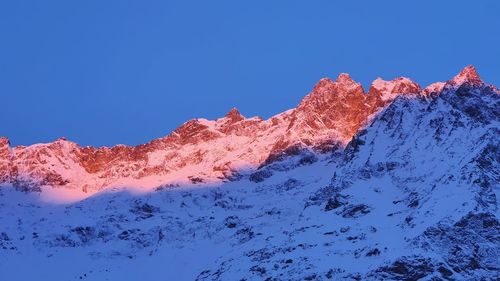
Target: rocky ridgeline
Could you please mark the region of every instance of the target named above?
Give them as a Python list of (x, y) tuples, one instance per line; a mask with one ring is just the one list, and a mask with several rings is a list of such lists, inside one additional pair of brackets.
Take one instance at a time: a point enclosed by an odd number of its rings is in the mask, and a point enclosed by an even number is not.
[[(266, 166), (277, 160), (308, 150), (323, 152), (344, 148), (361, 129), (368, 125), (374, 117), (401, 95), (416, 99), (434, 99), (446, 88), (459, 88), (464, 84), (474, 85), (485, 91), (495, 91), (489, 86), (485, 86), (473, 67), (469, 66), (447, 83), (435, 83), (423, 90), (419, 85), (407, 78), (399, 78), (389, 81), (376, 78), (366, 94), (360, 84), (352, 80), (348, 74), (340, 74), (335, 81), (325, 78), (320, 80), (309, 95), (304, 98), (297, 107), (264, 120), (258, 117), (245, 118), (234, 108), (225, 117), (212, 121), (201, 119), (188, 121), (169, 135), (138, 146), (84, 147), (62, 138), (52, 143), (10, 147), (8, 139), (0, 138), (0, 182), (13, 185), (22, 190), (40, 190), (41, 186), (60, 187), (94, 193), (107, 187), (124, 186), (153, 187), (168, 183), (205, 182), (218, 182), (240, 178), (241, 174)], [(487, 120), (483, 114), (496, 114), (491, 112), (476, 111), (469, 105), (468, 114)], [(448, 99), (458, 107), (468, 106), (459, 99), (464, 95), (451, 95)], [(468, 103), (481, 102), (469, 98)]]

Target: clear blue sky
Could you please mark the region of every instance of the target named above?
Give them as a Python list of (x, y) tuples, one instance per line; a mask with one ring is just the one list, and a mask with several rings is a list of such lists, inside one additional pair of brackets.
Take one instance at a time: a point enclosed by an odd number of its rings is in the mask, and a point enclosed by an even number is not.
[(222, 116), (234, 105), (246, 116), (258, 115), (266, 118), (296, 105), (322, 77), (336, 77), (339, 72), (348, 72), (365, 86), (378, 76), (388, 79), (406, 75), (424, 86), (438, 80), (447, 80), (468, 64), (474, 64), (483, 80), (500, 86), (500, 1), (197, 1), (3, 1), (0, 5), (0, 135), (8, 136), (14, 145), (53, 141), (62, 135), (83, 145), (139, 144), (167, 134), (187, 120), (198, 117), (213, 119)]

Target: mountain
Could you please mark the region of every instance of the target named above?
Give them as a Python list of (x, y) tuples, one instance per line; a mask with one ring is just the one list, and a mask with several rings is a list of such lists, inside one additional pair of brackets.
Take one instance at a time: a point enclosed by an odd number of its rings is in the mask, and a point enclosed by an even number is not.
[(0, 181), (9, 183), (21, 190), (39, 190), (44, 187), (71, 189), (75, 191), (92, 194), (107, 187), (134, 186), (146, 188), (153, 188), (162, 184), (178, 184), (202, 182), (218, 182), (237, 178), (242, 171), (249, 171), (305, 148), (317, 151), (327, 151), (337, 147), (344, 147), (362, 126), (369, 122), (372, 115), (384, 108), (399, 95), (422, 95), (422, 90), (417, 84), (406, 78), (398, 78), (391, 81), (375, 80), (367, 95), (359, 83), (354, 82), (348, 74), (340, 74), (335, 82), (326, 78), (319, 81), (310, 94), (305, 97), (297, 107), (264, 120), (258, 117), (245, 118), (234, 108), (227, 115), (214, 121), (202, 119), (190, 120), (165, 137), (134, 147), (122, 145), (111, 147), (82, 147), (77, 144), (62, 138), (52, 143), (27, 146), (10, 147), (8, 139), (2, 138), (2, 165)]
[[(185, 123), (168, 136), (134, 147), (120, 145), (110, 148), (82, 147), (65, 139), (24, 147), (11, 147), (7, 138), (0, 139), (0, 224), (0, 279), (15, 280), (317, 280), (495, 280), (499, 277), (500, 233), (498, 202), (500, 175), (499, 128), (500, 112), (499, 89), (481, 81), (474, 67), (468, 66), (450, 81), (434, 83), (424, 89), (405, 77), (389, 81), (376, 78), (367, 92), (347, 74), (340, 74), (336, 80), (321, 79), (297, 107), (264, 120), (258, 117), (246, 118), (234, 109), (218, 120), (195, 119)], [(77, 192), (81, 193), (61, 203), (55, 201)]]

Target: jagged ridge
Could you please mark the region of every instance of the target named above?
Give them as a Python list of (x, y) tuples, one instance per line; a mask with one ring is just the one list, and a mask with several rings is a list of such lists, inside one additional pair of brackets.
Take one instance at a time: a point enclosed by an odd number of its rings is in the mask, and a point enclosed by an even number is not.
[(9, 183), (26, 190), (39, 190), (40, 186), (65, 187), (90, 193), (112, 186), (154, 187), (171, 182), (216, 182), (233, 178), (246, 171), (250, 171), (304, 149), (310, 149), (323, 152), (345, 147), (356, 133), (399, 96), (403, 95), (415, 98), (433, 98), (446, 87), (458, 87), (463, 84), (483, 85), (473, 66), (468, 66), (447, 83), (435, 83), (423, 90), (417, 83), (402, 77), (387, 82), (379, 78), (374, 81), (367, 92), (347, 74), (343, 73), (334, 81), (327, 78), (321, 79), (297, 107), (264, 120), (258, 117), (245, 118), (234, 108), (224, 117), (214, 121), (199, 119), (188, 121), (169, 135), (135, 147), (122, 145), (111, 147), (81, 147), (77, 144), (62, 138), (52, 143), (27, 146), (10, 147), (8, 140), (3, 137), (0, 141), (0, 182)]

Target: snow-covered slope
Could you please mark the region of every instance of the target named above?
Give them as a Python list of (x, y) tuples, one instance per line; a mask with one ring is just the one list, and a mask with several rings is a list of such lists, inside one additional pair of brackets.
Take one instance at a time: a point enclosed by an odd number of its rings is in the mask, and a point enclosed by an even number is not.
[[(324, 78), (298, 107), (266, 120), (242, 117), (235, 109), (217, 121), (196, 120), (186, 123), (169, 136), (139, 147), (83, 148), (64, 139), (49, 144), (10, 148), (6, 139), (0, 141), (0, 177), (6, 182), (0, 193), (0, 280), (369, 280), (494, 280), (499, 277), (500, 231), (498, 211), (500, 153), (498, 149), (500, 110), (498, 89), (481, 81), (471, 66), (449, 81), (432, 85), (423, 90), (405, 77), (389, 81), (375, 80), (367, 94), (344, 73), (335, 82)], [(86, 199), (72, 203), (53, 204), (64, 190), (78, 189), (87, 186)], [(46, 178), (50, 173), (55, 175), (42, 184), (32, 179)], [(108, 188), (92, 195), (95, 191), (108, 186), (126, 186), (130, 188)]]

